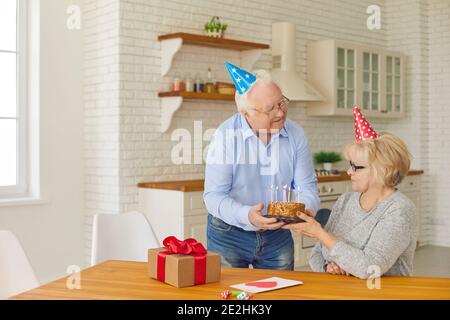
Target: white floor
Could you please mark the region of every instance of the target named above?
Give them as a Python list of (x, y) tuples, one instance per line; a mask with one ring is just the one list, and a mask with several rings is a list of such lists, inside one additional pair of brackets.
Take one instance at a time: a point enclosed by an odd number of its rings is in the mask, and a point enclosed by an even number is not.
[(450, 248), (446, 247), (430, 246), (425, 246), (417, 249), (415, 255), (413, 272), (414, 276), (450, 277)]
[[(424, 246), (417, 249), (415, 254), (413, 270), (413, 276), (436, 277), (450, 277), (450, 248), (446, 247), (430, 246)], [(308, 265), (295, 270), (304, 271), (311, 271)]]

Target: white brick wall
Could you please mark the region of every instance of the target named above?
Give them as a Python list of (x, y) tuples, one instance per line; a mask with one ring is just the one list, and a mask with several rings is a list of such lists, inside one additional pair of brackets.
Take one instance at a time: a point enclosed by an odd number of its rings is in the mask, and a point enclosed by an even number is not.
[[(387, 29), (387, 44), (389, 48), (403, 52), (406, 56), (406, 118), (387, 122), (384, 130), (391, 131), (403, 138), (408, 145), (413, 158), (413, 167), (423, 169), (426, 173), (422, 178), (423, 191), (428, 184), (429, 170), (427, 160), (428, 152), (427, 148), (428, 132), (427, 112), (429, 107), (428, 98), (428, 62), (427, 49), (428, 45), (427, 6), (427, 1), (421, 0), (413, 1), (395, 0), (389, 2), (384, 16)], [(430, 213), (429, 208), (430, 204), (425, 192), (422, 192), (421, 225), (421, 244), (430, 243), (430, 231), (428, 227)]]
[(427, 223), (429, 230), (429, 242), (437, 245), (450, 246), (450, 172), (447, 168), (450, 164), (450, 51), (450, 1), (440, 0), (442, 1), (429, 1), (428, 9), (429, 49), (428, 71), (429, 79), (428, 88), (429, 96), (428, 113), (423, 115), (428, 119), (427, 129), (429, 133), (426, 141), (428, 154), (427, 160), (428, 176), (424, 192), (428, 200), (427, 207), (430, 214)]
[(119, 0), (85, 0), (83, 5), (84, 55), (84, 75), (85, 79), (84, 88), (85, 112), (85, 217), (85, 255), (89, 264), (92, 227), (92, 216), (97, 213), (120, 213), (120, 199), (119, 134), (120, 130), (119, 119), (119, 29)]
[[(449, 219), (444, 212), (450, 205), (444, 194), (450, 187), (444, 187), (440, 193), (431, 190), (431, 185), (442, 186), (446, 176), (437, 176), (437, 170), (443, 167), (448, 157), (443, 151), (445, 145), (441, 138), (439, 144), (432, 142), (433, 132), (439, 137), (450, 129), (440, 114), (432, 115), (428, 112), (430, 105), (443, 113), (447, 112), (444, 86), (448, 85), (449, 66), (448, 53), (448, 1), (403, 0), (375, 1), (347, 0), (298, 1), (262, 0), (225, 2), (216, 0), (192, 0), (188, 3), (181, 0), (86, 0), (86, 42), (86, 180), (87, 234), (89, 230), (90, 215), (95, 212), (122, 212), (138, 208), (136, 182), (203, 178), (204, 165), (175, 165), (170, 161), (171, 149), (177, 142), (171, 141), (171, 132), (177, 128), (186, 128), (193, 134), (194, 121), (202, 121), (203, 131), (217, 126), (236, 111), (233, 102), (185, 102), (176, 114), (168, 132), (160, 134), (160, 103), (156, 93), (167, 85), (175, 74), (200, 73), (206, 79), (206, 69), (211, 66), (215, 80), (229, 80), (223, 64), (224, 59), (240, 65), (239, 53), (231, 51), (185, 45), (176, 56), (168, 76), (160, 77), (160, 43), (157, 39), (158, 35), (173, 32), (187, 32), (200, 33), (204, 23), (214, 15), (219, 15), (223, 21), (229, 23), (227, 37), (271, 44), (271, 23), (278, 21), (294, 21), (297, 26), (297, 71), (306, 76), (306, 43), (310, 40), (335, 38), (403, 51), (407, 56), (407, 115), (404, 120), (372, 121), (377, 130), (394, 132), (407, 141), (414, 158), (413, 167), (425, 169), (424, 198), (426, 241), (430, 243), (450, 243), (437, 235), (441, 232), (435, 225), (442, 220), (449, 226)], [(321, 117), (306, 117), (304, 103), (294, 103), (288, 115), (306, 129), (313, 152), (322, 149), (340, 151), (343, 145), (353, 139), (353, 120), (349, 118)], [(374, 4), (380, 5), (382, 12), (382, 30), (367, 30), (366, 25), (366, 7)], [(254, 67), (270, 69), (270, 53), (266, 52)], [(447, 44), (443, 49), (439, 46), (443, 42)]]
[(405, 120), (393, 122), (390, 126), (395, 126), (400, 136), (404, 137), (410, 147), (415, 159), (416, 167), (426, 170), (422, 180), (422, 243), (450, 246), (450, 200), (447, 195), (450, 191), (448, 183), (450, 175), (446, 167), (450, 162), (450, 149), (449, 140), (446, 136), (450, 131), (450, 95), (449, 91), (450, 85), (450, 0), (436, 0), (432, 1), (420, 0), (414, 1), (396, 0), (389, 2), (387, 9), (388, 45), (396, 50), (400, 50), (406, 53), (408, 58), (407, 77), (408, 81), (407, 90), (407, 116)]

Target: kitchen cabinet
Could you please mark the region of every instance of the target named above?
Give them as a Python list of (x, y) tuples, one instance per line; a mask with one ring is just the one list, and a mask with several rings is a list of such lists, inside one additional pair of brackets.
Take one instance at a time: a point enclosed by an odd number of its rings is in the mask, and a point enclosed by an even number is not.
[(206, 246), (207, 211), (203, 201), (203, 191), (186, 192), (177, 190), (167, 190), (148, 188), (139, 188), (139, 211), (143, 213), (150, 223), (160, 245), (165, 238), (172, 235), (180, 239), (195, 238)]
[(309, 43), (307, 49), (308, 64), (307, 69), (309, 82), (314, 86), (326, 97), (326, 101), (315, 101), (307, 102), (307, 114), (313, 116), (353, 116), (353, 108), (356, 104), (362, 109), (365, 116), (373, 117), (396, 118), (404, 117), (405, 111), (404, 85), (405, 81), (405, 56), (400, 53), (354, 43), (336, 40), (323, 40)]
[[(202, 35), (179, 32), (170, 34), (161, 35), (157, 38), (161, 43), (161, 75), (163, 76), (168, 73), (172, 65), (173, 60), (176, 54), (181, 48), (183, 44), (237, 51), (241, 52), (241, 66), (245, 69), (250, 70), (262, 54), (262, 50), (271, 48), (265, 44), (244, 41), (224, 38), (215, 38)], [(226, 95), (215, 93), (211, 94), (203, 93), (177, 92), (161, 92), (157, 95), (161, 98), (161, 132), (166, 132), (170, 127), (174, 114), (178, 111), (182, 104), (184, 99), (198, 99), (213, 100), (234, 101), (234, 95)]]

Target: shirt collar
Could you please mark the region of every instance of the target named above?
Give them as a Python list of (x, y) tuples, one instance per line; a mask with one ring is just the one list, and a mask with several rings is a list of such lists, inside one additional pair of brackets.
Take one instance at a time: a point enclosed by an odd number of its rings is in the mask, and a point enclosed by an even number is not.
[(284, 137), (288, 137), (288, 133), (286, 129), (285, 130), (285, 126), (282, 126), (284, 127), (280, 130), (280, 134)]
[(240, 113), (241, 126), (243, 133), (242, 131), (242, 135), (244, 139), (245, 140), (250, 137), (254, 135), (255, 135), (244, 116), (241, 114)]
[[(254, 132), (243, 115), (241, 113), (240, 115), (241, 127), (243, 131), (242, 135), (245, 141), (248, 137), (255, 136)], [(285, 125), (278, 133), (284, 137), (288, 137), (288, 133), (285, 127)]]

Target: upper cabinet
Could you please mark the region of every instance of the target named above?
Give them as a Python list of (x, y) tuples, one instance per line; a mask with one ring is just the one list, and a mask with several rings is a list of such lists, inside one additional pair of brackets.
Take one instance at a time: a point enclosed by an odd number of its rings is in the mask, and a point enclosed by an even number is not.
[(388, 51), (353, 43), (335, 40), (325, 40), (308, 43), (307, 60), (308, 81), (314, 86), (326, 97), (325, 101), (307, 102), (307, 115), (328, 116), (332, 115), (353, 116), (353, 105), (358, 105), (363, 111), (365, 115), (372, 117), (378, 117), (399, 118), (404, 116), (404, 82), (405, 58), (401, 53)]

